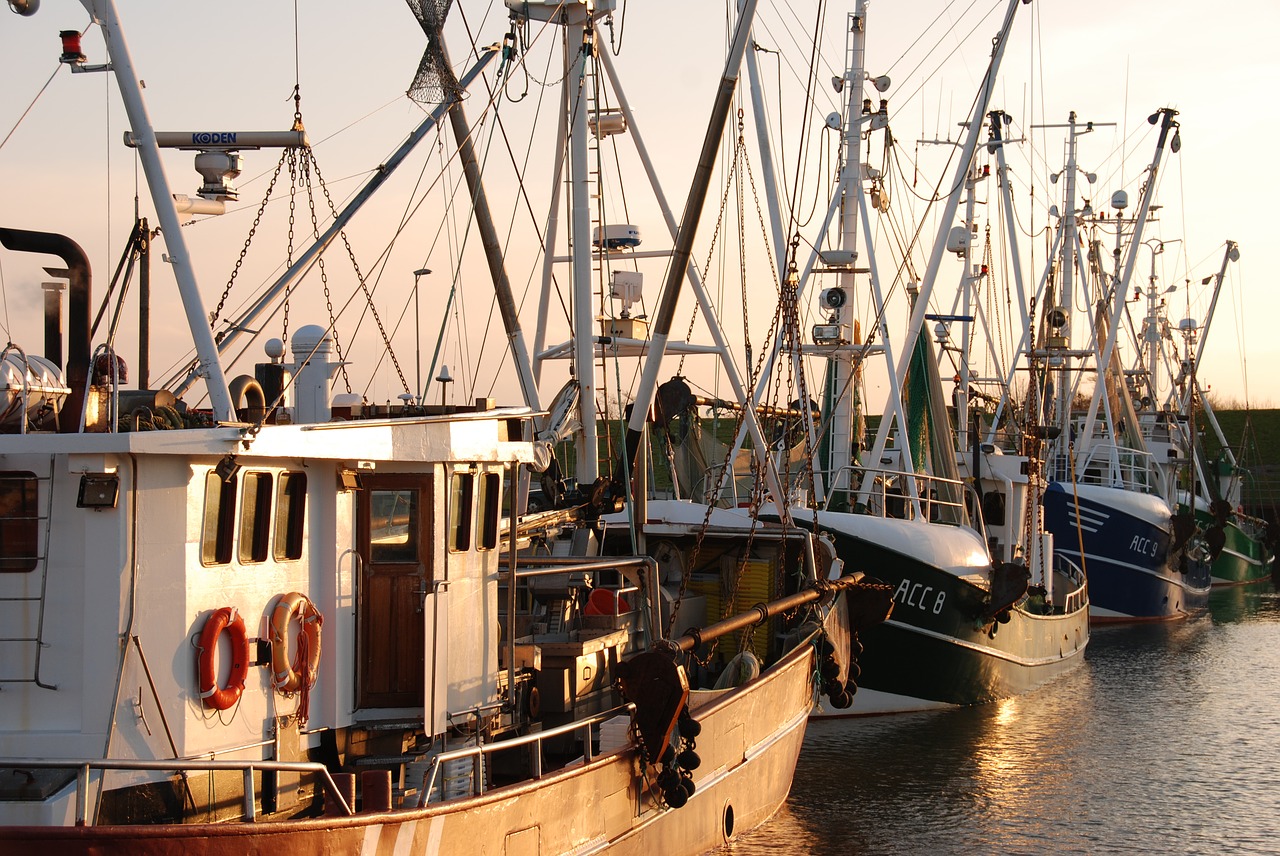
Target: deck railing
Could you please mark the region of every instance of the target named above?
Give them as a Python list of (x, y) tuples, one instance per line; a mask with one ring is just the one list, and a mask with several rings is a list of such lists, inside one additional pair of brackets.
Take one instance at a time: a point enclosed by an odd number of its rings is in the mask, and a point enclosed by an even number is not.
[(582, 732), (583, 764), (589, 763), (595, 758), (591, 732), (592, 727), (620, 715), (630, 716), (635, 705), (627, 704), (565, 725), (511, 739), (446, 751), (433, 757), (430, 767), (424, 775), (422, 793), (418, 806), (425, 806), (430, 800), (444, 765), (454, 761), (468, 759), (472, 762), (471, 796), (479, 796), (485, 792), (485, 768), (489, 755), (524, 748), (530, 752), (531, 778), (536, 780), (543, 777), (542, 747), (543, 741)]
[(262, 760), (214, 760), (192, 759), (151, 760), (131, 759), (0, 759), (0, 769), (77, 769), (75, 826), (84, 826), (86, 822), (90, 771), (95, 770), (164, 771), (184, 774), (189, 771), (241, 771), (245, 790), (243, 800), (245, 822), (253, 822), (256, 818), (256, 798), (253, 775), (255, 771), (267, 771), (313, 773), (320, 777), (326, 789), (326, 795), (347, 815), (354, 814), (353, 807), (348, 805), (325, 765), (317, 762), (289, 762)]
[(865, 493), (868, 511), (878, 516), (911, 519), (916, 516), (910, 485), (914, 481), (915, 493), (919, 498), (920, 515), (931, 522), (970, 526), (971, 513), (966, 501), (967, 486), (963, 481), (907, 471), (867, 468), (854, 465), (849, 465), (836, 472), (830, 483), (840, 487), (828, 491), (827, 506), (837, 492)]

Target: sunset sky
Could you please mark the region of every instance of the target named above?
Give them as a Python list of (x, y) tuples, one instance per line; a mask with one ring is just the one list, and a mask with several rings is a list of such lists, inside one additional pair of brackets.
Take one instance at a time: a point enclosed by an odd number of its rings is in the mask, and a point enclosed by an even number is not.
[[(1203, 318), (1209, 295), (1199, 280), (1217, 272), (1227, 238), (1239, 242), (1241, 259), (1229, 269), (1201, 377), (1222, 400), (1276, 407), (1280, 390), (1270, 368), (1280, 361), (1280, 343), (1269, 324), (1280, 312), (1274, 283), (1280, 264), (1270, 207), (1278, 182), (1267, 166), (1280, 123), (1268, 97), (1280, 71), (1273, 35), (1280, 30), (1280, 6), (1266, 0), (1244, 0), (1216, 12), (1189, 2), (1037, 2), (1020, 7), (994, 100), (1031, 139), (1009, 155), (1028, 228), (1044, 228), (1052, 187), (1046, 177), (1063, 166), (1063, 138), (1029, 126), (1064, 122), (1073, 109), (1081, 120), (1111, 124), (1082, 139), (1079, 164), (1099, 181), (1080, 190), (1098, 205), (1123, 186), (1135, 204), (1156, 137), (1145, 117), (1161, 106), (1180, 110), (1181, 152), (1166, 156), (1159, 184), (1160, 221), (1146, 235), (1167, 242), (1156, 271), (1162, 288), (1172, 285), (1170, 319)], [(200, 4), (136, 0), (119, 5), (155, 126), (164, 129), (284, 130), (292, 123), (295, 58), (306, 127), (336, 205), (349, 197), (424, 114), (404, 97), (426, 40), (403, 2), (347, 4), (315, 0), (295, 5), (277, 1)], [(95, 305), (106, 286), (131, 225), (136, 168), (122, 143), (124, 113), (107, 76), (58, 70), (58, 30), (84, 27), (88, 15), (74, 0), (45, 0), (36, 17), (0, 16), (0, 54), (8, 69), (0, 111), (0, 145), (0, 224), (68, 233), (89, 251), (95, 274)], [(461, 381), (455, 393), (513, 400), (517, 388), (502, 362), (503, 337), (476, 239), (445, 217), (438, 191), (400, 228), (438, 173), (451, 143), (448, 135), (421, 150), (347, 231), (411, 385), (415, 349), (429, 362), (444, 315), (456, 255), (468, 245), (441, 355)], [(890, 117), (900, 157), (924, 196), (944, 173), (947, 149), (917, 140), (959, 137), (1005, 2), (871, 2), (868, 25), (868, 71), (891, 76)], [(673, 208), (681, 211), (725, 51), (725, 3), (628, 0), (615, 14), (616, 63)], [(507, 170), (495, 169), (488, 191), (501, 234), (510, 234), (510, 272), (528, 329), (536, 326), (538, 261), (530, 224), (544, 218), (552, 171), (546, 159), (560, 73), (547, 65), (550, 36), (542, 35), (508, 83), (501, 109), (508, 139), (480, 120), (485, 93), (473, 91), (469, 109), (486, 166), (528, 158), (529, 215)], [(797, 144), (805, 127), (815, 136), (814, 158), (832, 140), (817, 129), (838, 103), (829, 78), (841, 68), (847, 2), (827, 5), (822, 27), (824, 59), (812, 115), (802, 116), (799, 94), (818, 8), (807, 0), (789, 5), (762, 0), (755, 35), (761, 64), (775, 117), (776, 156), (793, 180)], [(240, 201), (222, 219), (187, 227), (207, 310), (218, 302), (280, 154), (246, 151)], [(5, 251), (0, 257), (0, 335), (38, 353), (41, 264)], [(277, 272), (288, 249), (283, 177), (227, 306), (236, 307)], [(153, 384), (184, 362), (189, 342), (168, 272), (156, 261)], [(508, 28), (503, 5), (459, 0), (449, 18), (448, 45), (456, 68), (469, 66), (469, 45), (499, 42)], [(386, 360), (379, 364), (377, 325), (364, 319), (349, 356), (352, 387), (375, 400), (393, 399), (401, 390)], [(758, 350), (777, 300), (768, 283), (751, 287), (747, 323), (733, 275), (709, 282), (731, 331), (747, 330)], [(627, 216), (641, 227), (649, 250), (669, 245), (637, 168), (628, 180)], [(802, 209), (825, 205), (831, 162), (813, 159), (802, 180)], [(341, 245), (327, 262), (335, 306), (341, 311), (356, 282)], [(199, 183), (188, 152), (167, 152), (164, 160), (174, 191), (193, 195)], [(310, 294), (291, 307), (290, 328), (328, 320), (315, 273)], [(724, 178), (714, 179), (694, 258), (706, 262)], [(1045, 239), (1022, 236), (1027, 278), (1039, 279)], [(135, 361), (133, 308), (127, 308), (120, 335), (126, 360)], [(418, 341), (412, 315), (413, 271), (434, 270), (422, 283)], [(655, 308), (663, 270), (646, 267), (646, 308)], [(716, 250), (712, 267), (737, 267), (736, 238)], [(92, 30), (83, 39), (90, 63), (103, 61), (102, 39)], [(310, 215), (298, 201), (295, 252), (304, 246)], [(254, 344), (229, 373), (251, 372), (262, 351)], [(683, 338), (693, 300), (686, 299), (672, 335)], [(882, 382), (869, 375), (869, 404), (883, 400)], [(340, 319), (339, 329), (360, 317), (361, 297)], [(937, 227), (930, 213), (923, 222), (926, 249)], [(767, 271), (767, 258), (750, 249), (752, 268)], [(941, 276), (954, 284), (959, 269), (947, 259)], [(1137, 271), (1145, 279), (1151, 258), (1144, 252)], [(279, 313), (263, 329), (280, 336)], [(757, 164), (749, 106), (746, 132)], [(445, 184), (461, 179), (454, 165)]]

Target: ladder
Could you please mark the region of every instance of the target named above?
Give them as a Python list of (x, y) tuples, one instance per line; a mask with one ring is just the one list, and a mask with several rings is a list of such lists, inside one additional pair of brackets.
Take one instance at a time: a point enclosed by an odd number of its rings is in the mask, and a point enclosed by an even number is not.
[[(0, 650), (7, 650), (10, 645), (28, 649), (23, 656), (15, 657), (7, 654), (0, 658), (0, 663), (22, 663), (18, 675), (0, 674), (0, 685), (8, 683), (33, 683), (40, 688), (56, 690), (58, 686), (42, 681), (40, 672), (42, 651), (47, 645), (42, 638), (47, 603), (48, 557), (51, 540), (51, 519), (55, 457), (50, 455), (48, 475), (37, 475), (16, 471), (0, 472), (0, 494), (16, 497), (18, 503), (17, 514), (7, 515), (8, 521), (35, 521), (38, 536), (34, 545), (34, 555), (6, 557), (6, 562), (34, 562), (35, 567), (25, 572), (19, 569), (2, 568), (13, 572), (0, 574), (0, 580), (13, 580), (22, 576), (26, 582), (22, 594), (0, 596), (0, 603), (18, 604), (24, 619), (35, 611), (34, 635), (31, 634), (32, 621), (15, 622), (0, 630)], [(38, 573), (38, 586), (32, 583), (32, 577), (26, 576), (32, 570)], [(40, 508), (40, 499), (44, 497), (43, 515)], [(38, 595), (29, 593), (38, 587)], [(16, 626), (16, 631), (8, 629)]]

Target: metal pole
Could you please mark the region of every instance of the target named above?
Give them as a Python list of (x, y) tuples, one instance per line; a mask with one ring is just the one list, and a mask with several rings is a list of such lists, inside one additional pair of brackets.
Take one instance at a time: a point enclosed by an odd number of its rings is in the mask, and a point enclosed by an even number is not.
[(423, 401), (425, 397), (425, 390), (422, 383), (421, 366), (420, 312), (419, 293), (420, 277), (431, 274), (431, 269), (422, 268), (414, 272), (415, 344), (415, 364), (416, 368), (415, 381), (415, 390), (420, 397), (418, 401)]
[[(744, 0), (731, 48), (717, 91), (712, 113), (682, 219), (654, 323), (650, 351), (644, 366), (627, 432), (626, 445), (627, 450), (638, 449), (644, 423), (649, 413), (681, 290), (691, 258), (693, 242), (708, 189), (712, 171), (730, 109), (756, 6), (756, 0)], [(780, 514), (787, 515), (784, 498), (776, 494)]]
[(146, 218), (140, 218), (137, 225), (137, 244), (139, 264), (139, 362), (137, 384), (140, 391), (149, 389), (150, 304), (151, 294), (150, 267), (150, 244), (151, 236)]
[(232, 421), (235, 417), (230, 395), (192, 264), (156, 143), (154, 128), (151, 124), (113, 0), (81, 0), (82, 4), (102, 29), (127, 115), (137, 143), (138, 152), (174, 268), (175, 276), (197, 355), (198, 364), (188, 381), (188, 387), (197, 375), (205, 380), (215, 419), (221, 422)]

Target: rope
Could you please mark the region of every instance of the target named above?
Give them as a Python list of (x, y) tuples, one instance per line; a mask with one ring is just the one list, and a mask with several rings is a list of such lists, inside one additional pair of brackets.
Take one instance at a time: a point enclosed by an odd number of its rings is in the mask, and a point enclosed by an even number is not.
[(44, 93), (62, 66), (62, 63), (58, 63), (54, 70), (27, 107), (0, 143), (0, 150), (7, 143)]

